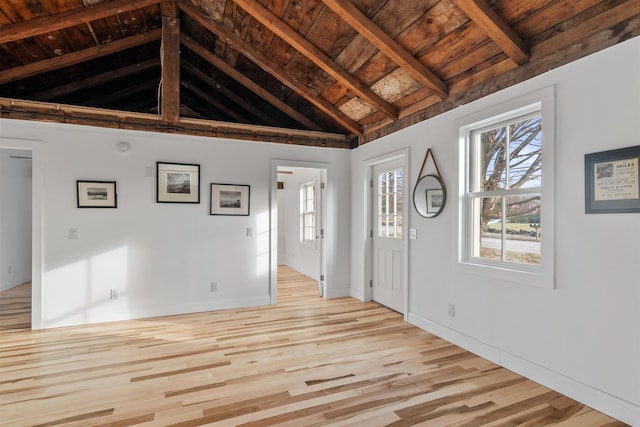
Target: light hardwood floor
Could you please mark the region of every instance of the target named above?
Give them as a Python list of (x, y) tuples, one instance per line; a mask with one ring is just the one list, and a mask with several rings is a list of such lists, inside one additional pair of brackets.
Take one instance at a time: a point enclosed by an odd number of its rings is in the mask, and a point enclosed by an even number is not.
[(316, 283), (293, 271), (282, 267), (279, 272), (279, 302), (278, 306), (240, 309), (37, 331), (28, 330), (29, 286), (23, 286), (0, 294), (0, 426), (249, 426), (494, 426), (621, 426), (625, 425), (404, 322), (400, 315), (375, 303), (365, 303), (352, 299), (324, 300), (318, 296)]

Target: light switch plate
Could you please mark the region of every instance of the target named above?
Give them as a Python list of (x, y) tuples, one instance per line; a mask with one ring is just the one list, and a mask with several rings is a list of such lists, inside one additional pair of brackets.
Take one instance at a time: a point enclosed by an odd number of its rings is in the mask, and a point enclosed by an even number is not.
[(413, 228), (410, 228), (409, 231), (409, 239), (414, 240), (418, 239), (417, 238), (417, 229)]

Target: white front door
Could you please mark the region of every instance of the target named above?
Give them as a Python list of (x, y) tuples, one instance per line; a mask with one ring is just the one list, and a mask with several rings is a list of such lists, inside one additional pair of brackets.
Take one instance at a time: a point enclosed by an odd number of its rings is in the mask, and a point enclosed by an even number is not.
[(403, 286), (404, 282), (403, 201), (404, 182), (402, 160), (397, 160), (373, 166), (373, 263), (372, 286), (372, 299), (377, 302), (399, 312), (404, 314), (404, 303)]

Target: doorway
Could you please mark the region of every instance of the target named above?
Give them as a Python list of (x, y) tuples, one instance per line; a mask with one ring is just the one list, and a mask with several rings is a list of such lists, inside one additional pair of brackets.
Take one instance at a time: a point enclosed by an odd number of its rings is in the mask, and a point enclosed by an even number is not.
[(30, 222), (31, 242), (31, 258), (30, 262), (31, 284), (31, 329), (35, 330), (42, 329), (43, 325), (42, 298), (42, 286), (43, 264), (42, 254), (43, 250), (43, 199), (44, 195), (43, 160), (43, 143), (39, 141), (7, 138), (0, 138), (0, 149), (17, 150), (23, 151), (31, 154), (31, 218)]
[(16, 323), (23, 327), (31, 327), (30, 316), (31, 316), (30, 303), (27, 312), (27, 306), (24, 301), (30, 300), (32, 272), (32, 154), (30, 150), (7, 148), (0, 148), (0, 219), (0, 234), (2, 238), (0, 242), (0, 293), (0, 302), (6, 298), (16, 298), (16, 313), (9, 317), (20, 320)]
[(407, 199), (405, 180), (406, 172), (405, 157), (397, 157), (392, 160), (379, 161), (371, 165), (371, 198), (370, 203), (371, 217), (371, 299), (405, 315), (407, 302), (406, 280), (407, 260), (405, 252), (406, 238), (405, 234), (406, 222), (405, 208)]
[[(280, 162), (275, 165), (276, 178), (273, 187), (277, 189), (276, 194), (272, 199), (272, 210), (277, 221), (272, 220), (272, 251), (276, 262), (272, 262), (272, 279), (271, 296), (272, 304), (276, 304), (278, 279), (277, 272), (280, 266), (285, 266), (307, 277), (317, 284), (317, 295), (325, 297), (327, 284), (325, 273), (326, 265), (325, 246), (326, 224), (325, 188), (327, 170), (316, 165), (294, 162)], [(277, 243), (274, 247), (274, 239)]]

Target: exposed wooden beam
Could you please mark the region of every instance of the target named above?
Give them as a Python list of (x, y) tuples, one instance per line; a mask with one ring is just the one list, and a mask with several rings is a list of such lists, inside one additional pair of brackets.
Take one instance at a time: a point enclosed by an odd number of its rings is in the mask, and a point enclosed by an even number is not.
[(162, 83), (161, 112), (164, 120), (168, 122), (174, 122), (179, 119), (180, 107), (180, 22), (178, 18), (178, 11), (176, 0), (162, 0), (162, 38), (161, 49)]
[(466, 15), (485, 31), (488, 36), (515, 62), (519, 65), (526, 63), (529, 59), (529, 50), (526, 44), (521, 38), (491, 7), (485, 0), (454, 0), (455, 3), (464, 11)]
[(263, 110), (255, 106), (244, 98), (236, 94), (217, 81), (186, 61), (181, 61), (181, 68), (201, 81), (210, 87), (215, 87), (217, 92), (250, 114), (266, 123), (270, 121), (268, 114)]
[(392, 123), (382, 122), (373, 125), (366, 129), (365, 134), (361, 139), (361, 143), (367, 143), (446, 112), (549, 71), (617, 44), (634, 37), (640, 37), (640, 3), (630, 0), (620, 4), (581, 23), (564, 32), (560, 32), (536, 45), (531, 48), (531, 61), (521, 66), (507, 68), (504, 63), (512, 63), (511, 59), (505, 59), (493, 67), (500, 69), (504, 66), (508, 71), (498, 71), (488, 78), (480, 78), (476, 75), (471, 75), (451, 86), (451, 94), (449, 98), (408, 115)]
[(370, 42), (402, 68), (415, 79), (422, 84), (430, 89), (441, 98), (445, 98), (448, 94), (448, 89), (446, 84), (430, 70), (421, 63), (409, 52), (363, 14), (360, 10), (347, 0), (323, 0), (324, 4), (351, 26)]
[(254, 0), (232, 0), (254, 18), (319, 67), (341, 84), (347, 87), (366, 102), (376, 109), (381, 111), (388, 116), (394, 118), (398, 118), (398, 109), (377, 95), (362, 82), (350, 74), (318, 48), (282, 21), (267, 9)]
[(0, 98), (0, 117), (17, 119), (79, 124), (102, 127), (176, 133), (249, 140), (327, 147), (342, 148), (348, 149), (351, 145), (345, 135), (331, 133), (303, 130), (195, 119), (182, 118), (179, 125), (168, 124), (155, 114), (150, 114), (118, 111), (87, 107)]
[(101, 3), (95, 6), (90, 6), (84, 7), (24, 21), (17, 23), (4, 25), (0, 26), (0, 44), (4, 44), (10, 42), (26, 38), (48, 33), (81, 24), (86, 24), (96, 20), (101, 19), (118, 14), (158, 4), (160, 0), (117, 0)]
[(228, 44), (232, 49), (236, 50), (298, 94), (314, 105), (333, 119), (346, 129), (357, 135), (362, 135), (362, 127), (340, 110), (328, 101), (315, 93), (309, 88), (291, 77), (279, 66), (260, 52), (255, 49), (242, 39), (229, 30), (212, 22), (209, 16), (206, 15), (190, 2), (179, 2), (179, 7), (192, 18)]
[(90, 99), (89, 104), (96, 106), (106, 106), (110, 104), (117, 103), (121, 100), (130, 97), (136, 97), (140, 92), (149, 91), (155, 91), (155, 87), (157, 86), (157, 82), (148, 80), (134, 85), (129, 85), (115, 91), (109, 92), (97, 97)]
[(161, 39), (161, 29), (147, 31), (147, 32), (118, 40), (99, 46), (71, 53), (13, 68), (4, 71), (0, 71), (0, 85), (39, 74), (73, 65), (90, 60), (108, 55)]
[(99, 74), (80, 81), (76, 81), (47, 90), (31, 94), (30, 97), (42, 101), (47, 101), (54, 98), (101, 85), (118, 79), (136, 74), (159, 66), (160, 63), (159, 58), (154, 58), (145, 61), (127, 66), (114, 70)]
[(161, 8), (161, 16), (166, 17), (173, 19), (179, 19), (179, 10), (177, 4), (179, 0), (160, 0)]
[(190, 92), (194, 96), (207, 103), (211, 107), (224, 113), (228, 117), (234, 121), (241, 123), (246, 123), (250, 121), (247, 118), (228, 105), (226, 105), (218, 99), (214, 98), (211, 94), (207, 93), (199, 87), (188, 82), (182, 81), (180, 85)]
[(314, 122), (266, 90), (256, 83), (239, 72), (234, 68), (187, 36), (182, 35), (181, 40), (182, 44), (207, 61), (212, 65), (250, 90), (301, 124), (311, 129), (318, 130), (320, 129)]

